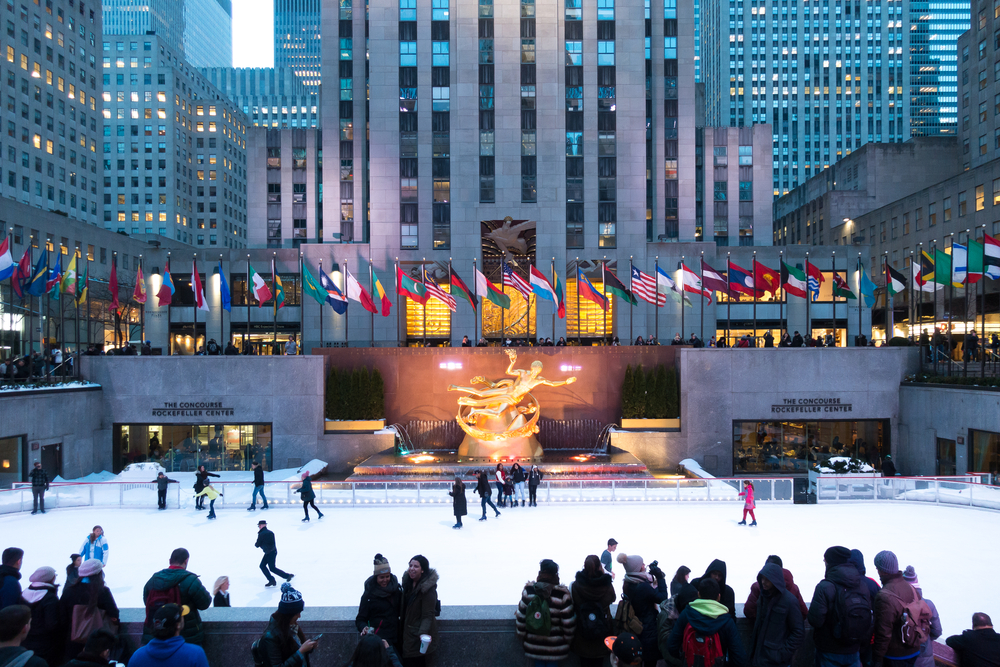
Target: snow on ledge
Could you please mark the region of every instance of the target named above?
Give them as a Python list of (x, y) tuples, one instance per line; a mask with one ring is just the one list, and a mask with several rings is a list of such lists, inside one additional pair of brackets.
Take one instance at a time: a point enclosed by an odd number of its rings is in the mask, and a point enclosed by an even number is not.
[(100, 388), (101, 385), (94, 383), (82, 381), (73, 381), (53, 384), (36, 383), (38, 384), (20, 384), (4, 385), (0, 386), (0, 394), (37, 391), (56, 391), (68, 389), (93, 388)]
[(700, 464), (693, 459), (689, 458), (681, 461), (680, 465), (697, 478), (711, 479), (715, 479), (715, 477), (703, 469)]

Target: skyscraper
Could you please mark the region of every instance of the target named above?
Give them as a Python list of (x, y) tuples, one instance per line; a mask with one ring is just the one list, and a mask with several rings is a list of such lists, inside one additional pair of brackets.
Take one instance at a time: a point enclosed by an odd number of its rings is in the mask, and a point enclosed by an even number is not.
[(963, 3), (931, 3), (926, 0), (910, 0), (910, 63), (911, 133), (915, 136), (956, 136), (958, 116), (957, 39), (970, 27), (968, 5)]
[[(274, 68), (291, 67), (304, 86), (314, 89), (319, 87), (322, 57), (321, 42), (321, 12), (322, 0), (274, 0)], [(351, 12), (351, 2), (346, 2), (347, 10)], [(331, 3), (332, 8), (338, 6)]]
[(126, 35), (143, 36), (150, 32), (154, 33), (167, 45), (178, 52), (191, 65), (197, 67), (232, 66), (232, 13), (231, 0), (104, 0), (102, 6), (104, 17), (104, 31), (106, 35)]

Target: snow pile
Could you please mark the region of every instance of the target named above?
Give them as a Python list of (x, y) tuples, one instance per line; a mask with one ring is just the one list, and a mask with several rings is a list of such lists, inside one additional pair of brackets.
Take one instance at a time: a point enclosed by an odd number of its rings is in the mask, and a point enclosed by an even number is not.
[(20, 384), (0, 385), (0, 393), (12, 393), (26, 391), (47, 391), (82, 388), (98, 388), (102, 385), (84, 381), (71, 381), (53, 384), (45, 383), (32, 383)]
[(55, 483), (76, 482), (100, 482), (115, 481), (118, 477), (109, 471), (102, 471), (98, 473), (91, 473), (83, 477), (71, 480), (64, 479), (60, 476), (56, 476), (52, 481)]
[(166, 469), (158, 463), (154, 462), (141, 462), (128, 465), (121, 473), (114, 477), (114, 481), (127, 482), (147, 482), (157, 477), (158, 473), (162, 472), (167, 473)]
[(703, 469), (699, 463), (693, 459), (689, 458), (681, 461), (680, 464), (686, 471), (699, 478), (708, 479), (715, 479), (715, 477)]
[(873, 466), (858, 459), (850, 457), (831, 457), (824, 462), (813, 467), (814, 471), (824, 474), (872, 474), (876, 472)]

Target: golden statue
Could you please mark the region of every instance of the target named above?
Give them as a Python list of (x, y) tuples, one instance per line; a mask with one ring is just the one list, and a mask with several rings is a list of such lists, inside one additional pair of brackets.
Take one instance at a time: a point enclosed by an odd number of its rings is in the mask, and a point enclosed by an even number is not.
[[(512, 349), (504, 349), (510, 361), (506, 374), (514, 378), (491, 382), (479, 375), (471, 380), (471, 385), (485, 385), (481, 388), (450, 385), (448, 391), (460, 391), (470, 395), (458, 398), (459, 411), (455, 419), (467, 435), (458, 449), (459, 456), (490, 457), (499, 454), (521, 458), (538, 458), (543, 451), (535, 436), (538, 432), (539, 404), (530, 391), (540, 385), (555, 387), (574, 383), (576, 378), (572, 377), (564, 381), (552, 381), (540, 377), (542, 361), (533, 361), (529, 370), (514, 369), (518, 353)], [(527, 398), (528, 404), (520, 405)]]

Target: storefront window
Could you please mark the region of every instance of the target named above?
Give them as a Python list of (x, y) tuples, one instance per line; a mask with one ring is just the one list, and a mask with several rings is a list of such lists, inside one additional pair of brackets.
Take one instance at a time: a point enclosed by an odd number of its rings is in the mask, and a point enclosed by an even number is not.
[(972, 430), (970, 429), (969, 434), (971, 445), (971, 457), (969, 465), (969, 472), (989, 472), (995, 475), (1000, 473), (1000, 433)]
[(10, 488), (13, 483), (27, 480), (23, 459), (24, 451), (24, 436), (16, 436), (14, 437), (0, 438), (0, 488)]
[(249, 470), (251, 461), (261, 462), (267, 471), (271, 469), (272, 451), (272, 424), (159, 425), (145, 424), (116, 424), (114, 428), (115, 473), (132, 463), (150, 461), (159, 463), (168, 471), (193, 472), (202, 464), (212, 471), (226, 470), (235, 471)]
[(881, 459), (888, 451), (888, 422), (884, 420), (860, 421), (814, 421), (804, 422), (734, 421), (734, 461), (733, 466), (734, 474), (805, 474), (811, 466), (831, 458), (848, 456), (860, 459), (880, 469)]

